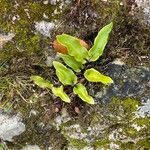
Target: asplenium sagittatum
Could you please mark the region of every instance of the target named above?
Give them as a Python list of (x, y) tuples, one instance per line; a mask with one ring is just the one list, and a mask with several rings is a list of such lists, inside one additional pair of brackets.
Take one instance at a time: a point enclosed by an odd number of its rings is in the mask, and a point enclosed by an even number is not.
[[(56, 36), (56, 40), (53, 45), (55, 49), (57, 49), (59, 55), (62, 60), (63, 60), (64, 64), (61, 64), (63, 63), (57, 61), (53, 61), (53, 65), (56, 71), (56, 74), (58, 78), (62, 85), (59, 87), (55, 87), (50, 81), (46, 80), (39, 76), (31, 76), (31, 78), (34, 82), (36, 84), (40, 87), (42, 88), (46, 88), (51, 89), (52, 93), (57, 97), (58, 97), (62, 100), (69, 103), (71, 101), (69, 97), (65, 92), (64, 90), (64, 86), (68, 86), (68, 85), (72, 86), (73, 90), (74, 95), (75, 94), (84, 101), (90, 104), (94, 104), (94, 100), (92, 96), (89, 95), (87, 90), (85, 86), (79, 81), (75, 73), (80, 73), (81, 71), (85, 66), (87, 62), (92, 62), (98, 60), (101, 55), (102, 55), (106, 45), (108, 41), (109, 35), (112, 29), (114, 23), (110, 23), (101, 29), (98, 33), (97, 37), (95, 38), (93, 46), (88, 50), (87, 51), (88, 46), (84, 41), (72, 36), (65, 34), (58, 35)], [(85, 79), (86, 79), (90, 82), (100, 82), (103, 84), (108, 85), (114, 82), (113, 81), (110, 77), (109, 77), (102, 74), (94, 68), (90, 68), (85, 71), (84, 74)]]

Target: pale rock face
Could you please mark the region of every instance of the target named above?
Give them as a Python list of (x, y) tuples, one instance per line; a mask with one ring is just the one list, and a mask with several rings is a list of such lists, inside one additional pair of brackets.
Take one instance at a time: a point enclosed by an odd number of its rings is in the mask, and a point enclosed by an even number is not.
[(0, 34), (0, 50), (3, 46), (3, 45), (9, 41), (13, 40), (11, 39), (16, 35), (13, 33), (9, 33), (6, 35)]
[(143, 22), (145, 22), (145, 23), (150, 25), (150, 1), (148, 0), (135, 0), (136, 3), (139, 9), (141, 9), (143, 13)]
[(54, 28), (55, 26), (54, 22), (50, 22), (43, 21), (39, 22), (36, 22), (35, 25), (36, 30), (39, 32), (43, 35), (47, 37), (50, 37), (51, 36), (51, 32)]
[(22, 150), (40, 150), (40, 148), (36, 145), (29, 145), (25, 146)]
[(22, 120), (20, 116), (20, 115), (9, 116), (9, 115), (2, 113), (0, 113), (0, 139), (4, 140), (5, 141), (13, 141), (13, 137), (17, 136), (24, 132), (25, 130), (25, 126), (22, 122)]
[(147, 100), (147, 101), (142, 104), (144, 105), (139, 107), (139, 111), (137, 112), (140, 117), (145, 117), (145, 115), (150, 116), (150, 99)]
[(56, 5), (57, 4), (57, 0), (50, 0), (50, 4), (52, 5)]

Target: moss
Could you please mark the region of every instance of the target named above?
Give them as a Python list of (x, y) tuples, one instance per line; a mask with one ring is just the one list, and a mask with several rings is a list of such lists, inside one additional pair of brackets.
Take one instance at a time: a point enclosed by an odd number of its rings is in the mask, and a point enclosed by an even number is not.
[[(92, 1), (92, 5), (96, 7), (95, 8), (101, 16), (103, 21), (104, 19), (105, 21), (109, 19), (112, 20), (116, 18), (119, 14), (120, 8), (120, 2), (121, 2), (120, 0), (116, 0), (107, 2), (92, 0), (90, 1)], [(100, 10), (99, 8), (100, 6)]]
[[(27, 130), (26, 132), (19, 136), (15, 139), (15, 142), (9, 143), (7, 144), (9, 148), (9, 149), (13, 149), (15, 146), (15, 149), (22, 149), (28, 143), (30, 145), (38, 145), (41, 149), (45, 149), (50, 146), (51, 147), (53, 147), (53, 149), (62, 150), (62, 148), (66, 146), (67, 145), (67, 141), (66, 140), (59, 131), (57, 131), (53, 128), (51, 128), (51, 129), (47, 127), (47, 129), (40, 129), (40, 124), (37, 124), (38, 121), (36, 121), (35, 118), (31, 118), (33, 120), (28, 121)], [(36, 118), (38, 120), (40, 119), (38, 119)]]
[[(11, 32), (15, 33), (15, 36), (12, 41), (11, 41), (6, 44), (5, 45), (1, 51), (0, 55), (0, 59), (12, 58), (14, 56), (18, 53), (20, 52), (24, 52), (24, 51), (29, 54), (36, 53), (42, 51), (43, 51), (43, 49), (49, 45), (49, 41), (45, 37), (44, 41), (42, 36), (36, 33), (35, 26), (35, 22), (38, 22), (43, 20), (48, 21), (53, 21), (61, 17), (62, 13), (57, 14), (53, 15), (53, 11), (59, 7), (59, 5), (53, 6), (49, 4), (48, 5), (44, 5), (42, 1), (38, 2), (36, 0), (32, 1), (30, 1), (30, 0), (26, 2), (23, 0), (18, 0), (14, 2), (10, 2), (5, 0), (0, 0), (0, 8), (2, 8), (0, 14), (0, 29), (1, 29), (5, 32)], [(44, 14), (49, 18), (47, 19), (44, 18), (43, 14)], [(16, 17), (16, 20), (13, 20), (13, 17)]]
[(83, 141), (85, 140), (75, 139), (70, 139), (69, 141), (69, 145), (73, 146), (78, 149), (80, 150), (84, 148), (86, 146), (88, 146), (87, 142)]
[[(91, 113), (87, 116), (85, 121), (85, 114), (80, 116), (79, 119), (74, 122), (72, 120), (67, 123), (63, 124), (62, 131), (63, 135), (65, 136), (69, 143), (73, 141), (75, 139), (70, 139), (69, 135), (72, 134), (76, 133), (76, 131), (72, 132), (72, 129), (64, 128), (74, 124), (76, 124), (79, 120), (83, 120), (79, 122), (81, 130), (81, 134), (83, 133), (87, 133), (87, 136), (89, 132), (90, 132), (90, 135), (95, 141), (94, 140), (89, 143), (85, 142), (87, 137), (85, 137), (82, 139), (75, 140), (75, 144), (70, 144), (75, 147), (77, 147), (80, 143), (81, 140), (84, 143), (83, 146), (92, 146), (98, 148), (100, 147), (109, 149), (111, 144), (112, 140), (108, 140), (110, 137), (110, 135), (115, 137), (113, 141), (123, 149), (127, 148), (130, 149), (135, 149), (137, 146), (137, 142), (139, 138), (144, 138), (148, 137), (148, 125), (147, 120), (143, 120), (143, 118), (142, 117), (140, 122), (140, 118), (136, 118), (136, 113), (135, 113), (140, 105), (140, 101), (132, 98), (122, 99), (118, 98), (114, 98), (109, 104), (105, 105), (98, 105), (94, 107), (95, 108), (91, 107), (91, 111), (87, 110)], [(146, 123), (138, 132), (135, 126), (134, 125), (138, 126), (137, 122), (141, 123), (142, 124)], [(130, 140), (126, 143), (122, 140), (122, 136)], [(89, 126), (91, 130), (89, 131), (87, 129)], [(101, 137), (106, 137), (102, 140)], [(112, 114), (110, 115), (107, 114)], [(100, 129), (97, 128), (102, 128)]]
[(141, 103), (137, 100), (130, 98), (125, 99), (121, 100), (117, 98), (113, 98), (112, 100), (113, 101), (108, 104), (109, 108), (108, 109), (112, 112), (113, 112), (114, 117), (111, 119), (114, 119), (116, 122), (117, 117), (115, 116), (117, 116), (122, 120), (122, 124), (123, 123), (129, 122), (126, 120), (132, 120), (134, 117), (135, 116), (134, 113), (137, 109), (140, 104)]
[(150, 118), (148, 117), (143, 118), (139, 117), (141, 118), (136, 118), (135, 121), (137, 124), (137, 125), (141, 126), (145, 126), (143, 125), (147, 126), (150, 125)]
[(131, 98), (127, 98), (129, 99), (125, 99), (125, 100), (121, 102), (121, 104), (125, 112), (130, 113), (131, 113), (137, 110), (137, 109), (139, 105), (139, 101)]
[[(55, 127), (49, 123), (53, 120), (52, 112), (53, 104), (52, 98), (47, 95), (42, 97), (39, 95), (45, 91), (41, 91), (37, 89), (36, 90), (36, 96), (35, 93), (26, 93), (25, 88), (22, 92), (22, 89), (19, 89), (20, 94), (24, 97), (26, 101), (22, 101), (24, 100), (16, 94), (15, 97), (16, 98), (13, 102), (13, 110), (15, 106), (16, 107), (16, 111), (21, 113), (23, 117), (23, 121), (26, 126), (26, 131), (24, 132), (20, 135), (16, 137), (14, 137), (14, 142), (8, 143), (7, 144), (8, 148), (11, 149), (22, 149), (26, 144), (33, 145), (37, 145), (42, 149), (47, 149), (48, 146), (52, 147), (55, 149), (60, 150), (67, 145), (67, 141), (61, 133), (60, 131), (57, 131)], [(50, 108), (51, 112), (45, 113), (45, 109), (49, 111)], [(29, 91), (31, 87), (29, 87), (28, 91)], [(48, 105), (48, 108), (44, 107)], [(32, 111), (36, 113), (32, 113), (32, 112)]]
[(124, 127), (124, 131), (126, 135), (127, 136), (132, 138), (136, 138), (138, 136), (138, 132), (135, 128), (131, 127), (126, 127), (125, 129)]
[(132, 150), (130, 149), (135, 150), (137, 149), (135, 143), (133, 142), (122, 142), (124, 143), (121, 142), (120, 144), (121, 150), (126, 150), (127, 149)]
[(148, 150), (150, 147), (150, 139), (140, 139), (140, 140), (136, 142), (138, 143), (130, 142), (126, 142), (120, 143), (121, 150), (131, 149), (134, 150), (140, 149), (144, 150)]
[(104, 148), (108, 147), (109, 143), (110, 145), (110, 141), (108, 139), (104, 139), (102, 140), (97, 140), (93, 143), (94, 147), (99, 148), (103, 148), (106, 147)]
[[(136, 5), (134, 1), (128, 1), (116, 0), (104, 2), (104, 1), (91, 0), (95, 9), (98, 13), (101, 18), (100, 20), (99, 18), (99, 27), (104, 26), (104, 24), (113, 20), (114, 24), (114, 26), (113, 31), (111, 35), (110, 40), (106, 48), (106, 54), (105, 58), (114, 58), (118, 57), (123, 59), (128, 65), (134, 65), (139, 63), (141, 62), (136, 60), (141, 56), (147, 56), (150, 54), (149, 51), (150, 47), (149, 43), (150, 39), (150, 33), (149, 26), (143, 25), (140, 19), (136, 18), (135, 13), (132, 6)], [(145, 65), (149, 66), (148, 59), (147, 61), (143, 61)], [(120, 5), (121, 2), (124, 5)], [(97, 31), (100, 29), (96, 29)]]
[[(127, 137), (131, 142), (120, 144), (123, 149), (133, 149), (137, 146), (148, 148), (149, 144), (148, 140), (149, 132), (148, 128), (149, 126), (149, 118), (135, 118), (135, 112), (140, 104), (138, 100), (130, 98), (125, 99), (115, 98), (107, 105), (96, 105), (93, 107), (86, 107), (84, 104), (84, 110), (77, 116), (75, 121), (73, 120), (62, 125), (61, 131), (57, 131), (53, 128), (52, 130), (39, 130), (38, 123), (42, 122), (46, 123), (53, 122), (53, 118), (57, 114), (53, 112), (52, 113), (54, 100), (50, 93), (41, 98), (40, 95), (47, 92), (33, 86), (29, 78), (31, 74), (41, 74), (49, 78), (53, 78), (53, 70), (36, 65), (34, 64), (39, 64), (39, 60), (43, 59), (43, 54), (45, 51), (45, 47), (49, 46), (49, 39), (44, 38), (39, 34), (35, 32), (34, 22), (43, 20), (47, 21), (61, 18), (61, 14), (53, 16), (52, 15), (53, 10), (59, 6), (43, 5), (42, 1), (32, 0), (25, 1), (23, 0), (17, 0), (19, 7), (15, 9), (15, 2), (11, 2), (4, 0), (0, 0), (0, 8), (6, 8), (1, 10), (0, 17), (0, 28), (7, 32), (12, 32), (17, 33), (15, 37), (2, 48), (0, 55), (0, 59), (5, 58), (3, 59), (14, 58), (7, 64), (10, 66), (8, 70), (4, 65), (1, 65), (2, 78), (0, 78), (0, 92), (4, 93), (1, 103), (1, 106), (12, 107), (16, 112), (20, 111), (24, 116), (24, 120), (27, 125), (27, 131), (22, 136), (17, 137), (12, 147), (16, 146), (20, 148), (26, 143), (29, 142), (32, 144), (39, 144), (44, 149), (44, 143), (54, 143), (54, 147), (57, 149), (62, 148), (67, 142), (71, 145), (80, 149), (88, 145), (98, 147), (108, 147), (110, 141), (108, 139), (110, 134), (114, 131), (122, 130), (119, 134)], [(80, 2), (80, 7), (75, 10), (73, 8), (73, 13), (68, 13), (70, 19), (66, 19), (68, 16), (65, 12), (66, 18), (64, 16), (60, 22), (66, 20), (65, 24), (61, 26), (57, 32), (58, 34), (63, 31), (67, 33), (75, 34), (92, 42), (100, 28), (106, 24), (106, 22), (114, 21), (115, 26), (108, 45), (107, 44), (105, 59), (110, 61), (112, 57), (120, 57), (120, 53), (126, 54), (125, 48), (129, 48), (131, 53), (135, 56), (147, 55), (149, 50), (149, 30), (145, 27), (138, 24), (139, 22), (130, 15), (129, 16), (130, 9), (128, 5), (120, 6), (120, 0), (109, 1), (108, 3), (97, 0), (86, 0)], [(62, 129), (78, 122), (81, 126), (82, 132), (86, 133), (89, 126), (93, 129), (91, 130), (92, 138), (97, 140), (88, 144), (85, 139), (72, 139), (66, 135), (68, 132)], [(29, 119), (29, 114), (31, 109), (39, 110), (39, 115)], [(142, 129), (138, 132), (131, 126), (136, 123), (138, 126), (142, 126)], [(12, 23), (12, 16), (20, 15), (20, 19), (16, 20)], [(99, 18), (92, 17), (94, 11), (99, 14)], [(137, 62), (137, 58), (134, 62), (134, 59), (129, 58), (129, 63)], [(121, 143), (122, 138), (118, 137), (115, 142)], [(48, 20), (42, 17), (44, 12), (49, 18)], [(73, 103), (68, 106), (73, 108), (77, 105)], [(29, 18), (24, 10), (28, 8)], [(93, 131), (94, 129), (99, 133), (98, 137)], [(39, 55), (34, 57), (33, 53), (37, 53), (38, 51)], [(138, 138), (143, 139), (134, 143), (131, 141), (137, 141)], [(103, 127), (102, 131), (96, 128), (98, 127)], [(63, 141), (56, 142), (60, 137)], [(23, 77), (25, 79), (18, 79), (19, 76)], [(102, 141), (101, 137), (106, 137)], [(88, 14), (88, 18), (84, 17)]]
[(2, 77), (4, 78), (0, 78), (0, 92), (4, 92), (6, 89), (7, 91), (7, 89), (9, 85), (8, 81), (10, 80), (6, 77)]
[(149, 148), (150, 150), (150, 139), (148, 138), (140, 140), (137, 142), (137, 146), (140, 148), (143, 148), (148, 150)]
[(122, 100), (118, 98), (114, 98), (112, 101), (111, 103), (110, 101), (110, 105), (114, 106), (115, 107), (122, 106), (124, 110), (127, 110), (125, 111), (131, 113), (135, 111), (136, 111), (139, 105), (140, 104), (138, 100), (130, 98), (124, 99)]

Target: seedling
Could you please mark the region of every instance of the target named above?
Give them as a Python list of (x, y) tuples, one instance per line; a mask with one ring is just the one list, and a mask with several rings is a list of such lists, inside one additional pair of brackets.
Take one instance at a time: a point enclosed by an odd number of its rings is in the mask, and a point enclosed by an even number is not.
[[(79, 81), (75, 73), (80, 73), (83, 68), (84, 68), (86, 63), (89, 62), (97, 61), (102, 54), (108, 41), (109, 35), (112, 29), (114, 23), (110, 23), (101, 29), (98, 34), (94, 41), (94, 44), (88, 52), (87, 48), (88, 46), (81, 40), (75, 37), (65, 34), (58, 35), (56, 36), (56, 40), (54, 43), (54, 48), (57, 48), (59, 56), (61, 57), (66, 66), (60, 62), (56, 61), (53, 61), (53, 65), (56, 71), (56, 74), (59, 80), (62, 84), (60, 87), (54, 87), (54, 86), (51, 82), (46, 80), (39, 76), (31, 76), (31, 78), (34, 82), (36, 84), (42, 88), (47, 88), (51, 89), (53, 94), (57, 97), (58, 97), (62, 100), (69, 103), (71, 101), (69, 97), (65, 92), (63, 87), (68, 85), (72, 86), (73, 90), (73, 93), (77, 95), (84, 101), (90, 104), (94, 104), (95, 103), (93, 97), (89, 95), (87, 90), (85, 86)], [(94, 68), (89, 68), (91, 69), (87, 69), (84, 73), (84, 77), (90, 82), (100, 82), (103, 84), (108, 85), (114, 82), (113, 81), (110, 77), (109, 77), (102, 74)]]

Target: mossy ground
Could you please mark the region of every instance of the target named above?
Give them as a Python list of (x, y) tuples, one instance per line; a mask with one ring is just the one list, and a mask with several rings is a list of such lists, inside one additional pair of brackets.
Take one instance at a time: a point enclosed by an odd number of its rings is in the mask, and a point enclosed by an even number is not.
[[(150, 31), (146, 25), (141, 25), (139, 20), (131, 15), (131, 7), (126, 3), (122, 6), (120, 5), (120, 1), (116, 0), (107, 3), (94, 0), (89, 1), (87, 0), (80, 2), (79, 7), (73, 2), (68, 8), (63, 11), (65, 15), (62, 13), (52, 15), (54, 10), (59, 7), (59, 2), (57, 6), (48, 5), (44, 5), (42, 1), (16, 1), (20, 5), (16, 10), (15, 6), (15, 2), (9, 2), (5, 0), (0, 0), (0, 8), (6, 8), (1, 10), (0, 15), (0, 28), (5, 32), (13, 32), (16, 34), (12, 41), (5, 44), (0, 52), (0, 90), (1, 94), (0, 109), (4, 109), (5, 111), (12, 110), (17, 113), (20, 112), (23, 114), (25, 123), (27, 123), (27, 129), (26, 133), (16, 138), (15, 142), (10, 144), (11, 146), (15, 146), (20, 149), (26, 142), (31, 141), (29, 144), (40, 144), (41, 148), (45, 147), (45, 145), (51, 143), (49, 140), (53, 140), (54, 146), (59, 150), (59, 148), (65, 148), (69, 139), (73, 146), (79, 144), (74, 140), (62, 135), (61, 131), (57, 131), (53, 127), (46, 130), (46, 132), (51, 132), (54, 136), (52, 137), (48, 134), (41, 134), (42, 131), (38, 130), (38, 125), (41, 121), (46, 124), (49, 124), (56, 116), (60, 114), (62, 108), (67, 108), (70, 115), (80, 123), (92, 124), (96, 122), (97, 116), (95, 112), (96, 108), (86, 105), (78, 99), (74, 99), (71, 104), (65, 104), (58, 99), (54, 98), (51, 92), (47, 90), (43, 90), (34, 85), (30, 79), (31, 75), (36, 74), (40, 75), (56, 83), (57, 85), (57, 79), (53, 68), (46, 66), (45, 61), (50, 49), (50, 42), (54, 39), (57, 34), (61, 34), (63, 32), (85, 39), (90, 44), (92, 43), (97, 33), (101, 27), (113, 20), (114, 22), (114, 29), (111, 35), (110, 40), (106, 48), (106, 51), (100, 61), (89, 65), (94, 66), (103, 65), (104, 67), (115, 58), (121, 57), (130, 66), (142, 64), (149, 67), (149, 61), (140, 56), (148, 56), (150, 47)], [(118, 122), (117, 117), (100, 118), (102, 123), (105, 119), (112, 122), (113, 126), (104, 133), (105, 137), (112, 128), (116, 128), (123, 126), (124, 130), (124, 134), (131, 138), (140, 137), (145, 137), (137, 141), (137, 145), (146, 145), (143, 147), (149, 148), (147, 128), (137, 133), (133, 128), (128, 126), (129, 123), (134, 121), (132, 112), (136, 110), (135, 106), (139, 102), (128, 100), (124, 101), (120, 100), (113, 100), (107, 107), (109, 106), (108, 113), (113, 113), (114, 116), (120, 114), (122, 119)], [(36, 32), (34, 25), (35, 22), (43, 20), (49, 21), (59, 20), (59, 26), (53, 32), (51, 38), (46, 38)], [(98, 139), (91, 144), (99, 148), (102, 144), (107, 146), (110, 141), (107, 138), (103, 140)], [(140, 125), (149, 125), (148, 118), (143, 118), (134, 120)], [(29, 118), (31, 110), (38, 110), (38, 116)], [(117, 140), (117, 144), (121, 145), (122, 149), (127, 146), (127, 143), (122, 143)], [(13, 22), (11, 17), (19, 15), (20, 19)], [(128, 143), (129, 149), (136, 146), (130, 141)], [(60, 143), (57, 145), (54, 140), (60, 138), (61, 138)], [(29, 9), (30, 19), (25, 12), (25, 9)], [(123, 107), (124, 111), (120, 112), (118, 109), (119, 105)], [(48, 20), (43, 18), (44, 12), (48, 16)], [(87, 142), (81, 140), (81, 147)], [(75, 111), (75, 108), (79, 108), (80, 114)], [(89, 109), (91, 113), (90, 116), (86, 114)], [(44, 143), (47, 139), (48, 143)], [(84, 115), (90, 117), (83, 117)]]
[[(149, 124), (149, 117), (142, 118), (142, 117), (137, 118), (135, 113), (140, 103), (138, 100), (132, 99), (121, 99), (115, 98), (106, 106), (102, 105), (98, 105), (95, 107), (91, 106), (82, 111), (77, 120), (75, 120), (69, 123), (62, 124), (62, 131), (63, 135), (67, 138), (71, 145), (77, 148), (77, 149), (81, 149), (86, 146), (90, 146), (97, 148), (102, 148), (109, 149), (111, 143), (115, 144), (119, 146), (119, 149), (130, 149), (132, 146), (132, 149), (136, 149), (139, 147), (143, 149), (145, 148), (149, 148), (149, 130), (148, 132)], [(137, 130), (136, 126), (141, 128), (139, 129), (141, 130)], [(87, 109), (90, 113), (91, 114), (87, 114)], [(83, 139), (79, 140), (82, 136), (83, 134)], [(140, 122), (144, 122), (143, 126)]]

